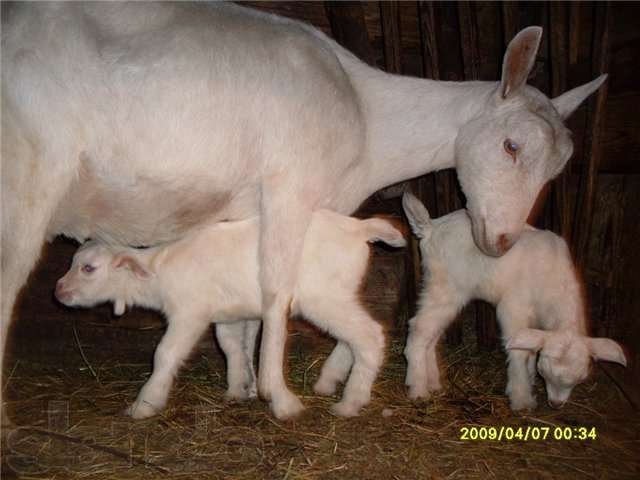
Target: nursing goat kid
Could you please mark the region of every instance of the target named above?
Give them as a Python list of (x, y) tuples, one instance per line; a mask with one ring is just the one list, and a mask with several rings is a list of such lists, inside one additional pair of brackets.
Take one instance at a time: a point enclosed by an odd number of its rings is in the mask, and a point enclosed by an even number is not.
[(538, 353), (537, 370), (545, 381), (549, 405), (559, 408), (566, 402), (573, 388), (587, 377), (591, 359), (616, 362), (626, 366), (625, 356), (620, 346), (611, 339), (588, 337), (581, 283), (577, 276), (568, 247), (562, 238), (551, 232), (527, 227), (516, 245), (500, 258), (485, 256), (473, 241), (470, 220), (465, 209), (432, 220), (423, 204), (411, 194), (404, 194), (403, 205), (413, 231), (420, 241), (425, 281), (417, 314), (411, 319), (405, 354), (408, 364), (406, 379), (410, 398), (424, 397), (441, 388), (436, 350), (439, 338), (461, 309), (472, 299), (480, 299), (495, 305), (504, 343), (508, 353), (508, 382), (506, 390), (512, 410), (533, 409), (537, 404), (531, 388), (536, 374), (536, 353)]
[[(87, 307), (107, 301), (113, 301), (115, 314), (122, 314), (126, 306), (138, 305), (163, 311), (167, 318), (169, 328), (155, 352), (153, 373), (128, 411), (134, 418), (144, 418), (156, 414), (165, 407), (172, 381), (179, 367), (211, 322), (216, 323), (216, 334), (227, 359), (228, 397), (240, 399), (255, 395), (255, 377), (253, 369), (254, 344), (262, 311), (258, 261), (259, 221), (258, 217), (243, 221), (216, 223), (171, 244), (146, 249), (118, 248), (94, 241), (84, 244), (75, 255), (71, 269), (57, 282), (56, 297), (65, 305)], [(327, 331), (339, 341), (323, 368), (315, 390), (332, 395), (338, 382), (343, 381), (352, 370), (341, 401), (333, 406), (333, 411), (340, 416), (354, 416), (369, 401), (371, 388), (384, 357), (384, 338), (382, 327), (371, 318), (358, 300), (358, 293), (369, 262), (369, 242), (381, 241), (396, 247), (405, 246), (405, 238), (388, 221), (376, 218), (360, 220), (323, 210), (314, 213), (305, 240), (291, 307), (291, 313), (302, 315), (321, 330)]]
[(455, 167), (467, 200), (477, 244), (489, 255), (502, 255), (517, 239), (541, 187), (562, 170), (573, 151), (569, 133), (561, 122), (604, 82), (605, 75), (551, 100), (525, 82), (535, 60), (542, 33), (539, 27), (524, 28), (508, 45), (500, 82), (441, 82), (391, 75), (370, 67), (316, 29), (296, 21), (221, 2), (19, 2), (2, 5), (2, 107), (2, 352), (16, 296), (33, 268), (45, 240), (61, 233), (81, 241), (92, 238), (123, 245), (154, 245), (178, 239), (204, 223), (260, 217), (259, 265), (264, 323), (258, 383), (259, 390), (279, 419), (294, 416), (303, 409), (300, 400), (286, 387), (283, 372), (286, 314), (292, 297), (305, 233), (314, 211), (323, 208), (350, 215), (373, 192), (391, 184), (437, 170)]

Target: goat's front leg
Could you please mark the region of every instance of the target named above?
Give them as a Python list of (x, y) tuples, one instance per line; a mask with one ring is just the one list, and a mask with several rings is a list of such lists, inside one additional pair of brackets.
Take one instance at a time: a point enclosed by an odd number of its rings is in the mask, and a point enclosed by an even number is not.
[(309, 199), (302, 195), (296, 195), (287, 191), (290, 186), (273, 181), (268, 186), (263, 186), (262, 199), (260, 250), (260, 268), (262, 296), (263, 322), (258, 384), (260, 394), (270, 402), (271, 410), (278, 419), (285, 419), (298, 415), (303, 409), (302, 403), (287, 387), (283, 374), (284, 352), (287, 333), (287, 322), (305, 235), (312, 215), (312, 210), (305, 207)]
[[(230, 400), (244, 400), (256, 396), (255, 374), (253, 366), (253, 353), (255, 346), (255, 337), (259, 328), (259, 321), (239, 321), (231, 323), (221, 323), (216, 325), (216, 334), (219, 344), (225, 355), (227, 364), (227, 381), (228, 387), (224, 397)], [(249, 349), (251, 353), (247, 354)], [(253, 338), (245, 338), (248, 336)]]
[(451, 301), (445, 296), (437, 298), (427, 292), (426, 301), (415, 316), (409, 322), (409, 332), (404, 354), (408, 362), (405, 383), (409, 388), (409, 399), (427, 398), (431, 392), (441, 389), (440, 377), (436, 350), (439, 338), (446, 329), (455, 319), (460, 307), (460, 303)]
[(72, 166), (69, 158), (60, 156), (51, 156), (51, 153), (34, 147), (40, 143), (32, 139), (28, 133), (20, 131), (10, 115), (11, 111), (3, 111), (1, 153), (2, 162), (1, 189), (1, 223), (0, 255), (1, 259), (0, 290), (1, 294), (0, 331), (0, 402), (2, 406), (1, 421), (2, 425), (8, 425), (12, 423), (5, 410), (4, 397), (5, 379), (1, 378), (4, 355), (16, 300), (41, 254), (50, 220), (73, 174), (71, 170)]
[[(509, 396), (511, 411), (536, 409), (537, 403), (532, 389), (535, 376), (535, 366), (536, 354), (528, 350), (520, 350), (512, 349), (507, 352), (508, 360), (508, 366), (507, 373), (508, 379), (505, 393)], [(530, 325), (531, 313), (523, 301), (507, 299), (499, 304), (497, 310), (497, 317), (501, 327), (504, 344), (521, 329)]]
[(178, 370), (209, 326), (207, 321), (194, 321), (193, 317), (185, 318), (171, 318), (167, 330), (155, 352), (154, 357), (153, 373), (140, 391), (134, 403), (126, 409), (125, 414), (137, 419), (147, 418), (155, 415), (165, 408), (170, 390)]
[(532, 377), (529, 370), (529, 365), (531, 362), (531, 357), (535, 358), (536, 355), (526, 350), (508, 350), (508, 380), (506, 389), (506, 393), (509, 397), (510, 401), (510, 406), (512, 411), (526, 410), (532, 410), (536, 408), (537, 403), (532, 391)]

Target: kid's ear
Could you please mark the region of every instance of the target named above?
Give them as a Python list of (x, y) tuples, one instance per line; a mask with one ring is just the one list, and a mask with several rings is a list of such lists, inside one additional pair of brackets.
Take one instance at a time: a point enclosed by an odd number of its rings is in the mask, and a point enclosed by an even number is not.
[(123, 268), (127, 268), (139, 278), (141, 279), (145, 279), (149, 277), (149, 272), (134, 258), (128, 255), (124, 254), (119, 254), (114, 257), (112, 262), (113, 268), (118, 269)]
[(607, 338), (590, 338), (589, 340), (591, 352), (591, 356), (597, 361), (600, 360), (614, 362), (618, 363), (626, 367), (627, 363), (626, 357), (622, 348), (617, 342)]
[(542, 330), (525, 328), (519, 331), (507, 341), (506, 350), (518, 349), (521, 350), (529, 350), (533, 352), (536, 352), (542, 349), (545, 341), (549, 334), (548, 332)]

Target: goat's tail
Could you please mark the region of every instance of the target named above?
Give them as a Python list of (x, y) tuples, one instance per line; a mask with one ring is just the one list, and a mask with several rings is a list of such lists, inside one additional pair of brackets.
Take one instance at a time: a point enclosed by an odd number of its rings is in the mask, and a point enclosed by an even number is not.
[(393, 247), (404, 247), (407, 243), (402, 231), (401, 222), (397, 219), (398, 227), (393, 225), (394, 221), (390, 219), (376, 218), (371, 218), (362, 221), (364, 225), (364, 229), (368, 242), (372, 243), (377, 241), (381, 241)]

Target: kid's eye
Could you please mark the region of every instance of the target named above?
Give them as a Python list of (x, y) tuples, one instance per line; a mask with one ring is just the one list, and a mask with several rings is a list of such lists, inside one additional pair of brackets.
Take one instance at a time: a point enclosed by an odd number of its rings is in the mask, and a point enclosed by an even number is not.
[(89, 264), (84, 264), (81, 269), (84, 273), (88, 273), (89, 274), (95, 271), (95, 267)]
[(504, 142), (503, 145), (506, 152), (513, 158), (513, 159), (515, 163), (516, 158), (516, 154), (520, 148), (517, 142), (507, 138)]

